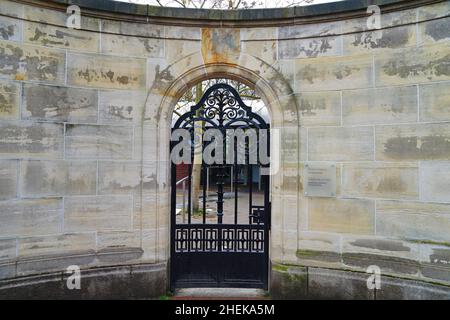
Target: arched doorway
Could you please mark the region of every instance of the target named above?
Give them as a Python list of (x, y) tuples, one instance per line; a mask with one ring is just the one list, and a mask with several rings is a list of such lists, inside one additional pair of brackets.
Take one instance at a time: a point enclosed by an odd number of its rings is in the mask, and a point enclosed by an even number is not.
[[(244, 102), (246, 96), (228, 83), (218, 82), (209, 87), (199, 99), (181, 113), (172, 126), (171, 151), (171, 288), (192, 287), (242, 287), (267, 289), (268, 283), (269, 231), (270, 227), (269, 171), (269, 121), (255, 111)], [(258, 186), (254, 191), (255, 181)]]
[[(298, 216), (291, 213), (300, 210), (297, 196), (300, 185), (299, 175), (300, 129), (298, 125), (297, 102), (288, 81), (275, 68), (249, 55), (243, 54), (239, 65), (232, 65), (223, 63), (203, 64), (202, 56), (199, 52), (180, 60), (160, 72), (164, 77), (164, 81), (157, 82), (150, 88), (143, 114), (144, 122), (142, 134), (142, 151), (144, 160), (149, 159), (158, 163), (156, 198), (157, 205), (155, 213), (154, 207), (143, 205), (143, 212), (154, 218), (154, 223), (158, 230), (156, 237), (155, 261), (171, 264), (171, 185), (170, 140), (173, 112), (177, 103), (184, 93), (199, 82), (210, 79), (219, 78), (233, 79), (249, 86), (257, 92), (267, 109), (270, 119), (270, 160), (271, 164), (270, 187), (271, 206), (270, 245), (269, 259), (271, 263), (291, 262), (291, 258), (296, 259)], [(281, 141), (288, 142), (290, 147), (287, 151), (282, 148)], [(149, 143), (156, 134), (158, 140), (156, 145)], [(143, 194), (147, 186), (143, 185)]]

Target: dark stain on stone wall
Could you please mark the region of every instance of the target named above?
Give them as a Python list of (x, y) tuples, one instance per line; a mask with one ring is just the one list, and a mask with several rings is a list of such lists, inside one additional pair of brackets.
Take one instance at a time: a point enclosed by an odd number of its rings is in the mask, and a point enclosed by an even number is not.
[(158, 46), (156, 45), (151, 45), (150, 40), (151, 39), (145, 39), (139, 38), (139, 40), (144, 46), (147, 52), (150, 53), (156, 50), (158, 50)]
[(97, 104), (97, 96), (94, 91), (72, 88), (45, 86), (25, 86), (24, 91), (24, 95), (26, 98), (26, 109), (32, 117), (44, 119), (62, 119), (66, 120), (69, 118), (72, 111), (91, 108), (95, 109)]
[(450, 20), (448, 17), (447, 19), (432, 21), (427, 22), (425, 29), (425, 34), (431, 37), (436, 41), (442, 40), (448, 38), (450, 38)]
[(28, 39), (33, 42), (39, 41), (44, 45), (55, 45), (66, 46), (66, 47), (70, 46), (70, 41), (66, 38), (70, 38), (82, 40), (91, 40), (91, 38), (87, 38), (85, 37), (72, 34), (60, 30), (56, 30), (54, 35), (48, 33), (43, 31), (36, 27), (34, 31), (34, 36)]
[(401, 178), (397, 176), (387, 176), (389, 177), (384, 177), (379, 183), (377, 187), (377, 191), (382, 192), (403, 192), (407, 190), (407, 186), (403, 180), (401, 180)]
[[(56, 56), (51, 56), (46, 54), (42, 54), (38, 49), (26, 52), (21, 48), (13, 45), (7, 44), (7, 45), (0, 47), (0, 73), (8, 75), (16, 75), (16, 78), (20, 76), (21, 72), (25, 72), (28, 78), (34, 80), (53, 80), (57, 78), (58, 68), (59, 62)], [(23, 71), (19, 70), (23, 67)]]
[(279, 44), (279, 50), (280, 59), (288, 59), (297, 58), (303, 55), (309, 58), (314, 58), (324, 54), (333, 49), (331, 42), (329, 38), (322, 38), (318, 39), (312, 39), (305, 43), (304, 40), (298, 40), (294, 42), (290, 41), (281, 41)]
[(300, 99), (300, 105), (299, 109), (302, 115), (307, 116), (315, 116), (317, 113), (313, 110), (326, 110), (326, 102), (325, 98), (320, 98), (313, 101), (307, 99), (301, 98)]
[(17, 126), (13, 124), (5, 124), (4, 126), (0, 125), (0, 152), (3, 153), (49, 153), (56, 150), (60, 147), (59, 143), (61, 142), (63, 133), (62, 130), (62, 126), (55, 127), (55, 125), (41, 125)]
[(335, 75), (336, 79), (341, 80), (351, 75), (353, 71), (356, 71), (360, 69), (358, 68), (352, 68), (348, 66), (346, 66), (339, 68), (340, 69), (334, 71), (333, 74)]
[(411, 248), (404, 246), (402, 242), (396, 241), (376, 239), (372, 240), (373, 239), (358, 239), (353, 242), (349, 244), (359, 247), (374, 249), (384, 251), (396, 251), (409, 252)]
[(410, 274), (417, 274), (420, 269), (420, 263), (414, 260), (390, 256), (372, 254), (360, 253), (343, 253), (342, 255), (343, 263), (347, 265), (352, 266), (360, 267), (365, 269), (371, 265), (375, 265), (379, 266), (382, 270), (386, 271), (390, 271), (399, 273)]
[(11, 87), (7, 85), (3, 85), (2, 88), (3, 92), (0, 92), (0, 113), (4, 113), (11, 114), (14, 112), (15, 98), (14, 93), (12, 87)]
[[(409, 29), (405, 28), (395, 28), (391, 29), (387, 29), (382, 31), (377, 31), (366, 33), (362, 33), (356, 34), (352, 45), (356, 47), (362, 47), (370, 49), (383, 48), (399, 48), (403, 47), (407, 44), (410, 37)], [(382, 35), (379, 38), (378, 35)]]
[(5, 40), (9, 40), (14, 34), (14, 25), (10, 25), (6, 27), (1, 27), (0, 30), (0, 34), (1, 38)]
[(83, 79), (89, 83), (93, 82), (94, 81), (104, 80), (108, 80), (112, 83), (116, 83), (116, 82), (122, 85), (127, 85), (132, 81), (137, 81), (139, 77), (133, 77), (131, 78), (127, 76), (120, 76), (118, 75), (116, 76), (114, 71), (110, 70), (106, 71), (99, 71), (87, 68), (83, 70), (78, 71), (78, 76)]
[(132, 105), (126, 106), (108, 105), (107, 110), (108, 108), (108, 114), (114, 117), (116, 117), (125, 120), (132, 120), (133, 106), (130, 106)]
[(430, 261), (433, 263), (443, 264), (446, 265), (450, 264), (450, 250), (448, 249), (433, 249), (433, 254), (430, 255)]
[(450, 54), (448, 54), (442, 58), (427, 63), (414, 60), (413, 62), (409, 63), (402, 59), (391, 59), (382, 67), (385, 73), (390, 76), (398, 76), (401, 78), (407, 78), (412, 76), (416, 76), (423, 75), (427, 76), (429, 80), (433, 80), (433, 76), (450, 76)]
[(388, 139), (384, 146), (384, 153), (391, 158), (396, 159), (446, 159), (450, 159), (450, 137), (435, 135), (420, 137), (415, 136), (407, 137), (396, 137)]
[(318, 73), (318, 72), (317, 68), (310, 66), (312, 65), (307, 65), (301, 72), (301, 78), (305, 79), (306, 80), (311, 84), (313, 84), (315, 78)]

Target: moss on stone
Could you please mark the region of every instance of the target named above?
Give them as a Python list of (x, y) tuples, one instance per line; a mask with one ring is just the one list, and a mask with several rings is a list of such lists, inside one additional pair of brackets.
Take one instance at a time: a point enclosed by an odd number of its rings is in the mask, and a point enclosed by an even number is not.
[(316, 257), (322, 254), (322, 252), (318, 251), (308, 250), (300, 249), (296, 251), (296, 256), (300, 258), (305, 257)]
[(443, 242), (431, 240), (413, 239), (405, 239), (408, 241), (414, 243), (425, 244), (434, 245), (438, 245), (443, 246), (450, 247), (450, 242)]
[(280, 272), (288, 272), (289, 266), (285, 265), (277, 264), (273, 264), (272, 266), (272, 270)]

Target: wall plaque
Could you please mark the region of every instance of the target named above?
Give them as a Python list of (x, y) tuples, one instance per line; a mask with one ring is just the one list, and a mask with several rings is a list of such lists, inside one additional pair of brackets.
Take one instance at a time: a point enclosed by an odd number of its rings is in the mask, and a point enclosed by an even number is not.
[(310, 197), (336, 197), (336, 164), (305, 164), (305, 196)]

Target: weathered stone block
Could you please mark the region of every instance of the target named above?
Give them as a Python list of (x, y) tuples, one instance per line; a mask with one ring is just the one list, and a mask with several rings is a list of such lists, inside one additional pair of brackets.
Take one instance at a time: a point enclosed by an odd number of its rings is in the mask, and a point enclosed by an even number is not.
[(19, 84), (15, 82), (12, 82), (0, 80), (0, 119), (5, 120), (9, 120), (18, 119), (19, 115), (20, 88)]
[(345, 196), (367, 197), (401, 199), (418, 199), (419, 195), (418, 170), (418, 165), (398, 164), (369, 164), (344, 164), (343, 168), (343, 192)]
[(177, 26), (176, 26), (170, 25), (172, 26), (166, 26), (164, 29), (164, 34), (165, 38), (187, 39), (190, 39), (201, 40), (201, 28), (199, 27)]
[(161, 88), (167, 87), (171, 83), (175, 81), (175, 77), (171, 74), (171, 70), (168, 67), (166, 59), (149, 58), (147, 61), (147, 87), (152, 89), (145, 93), (148, 98), (147, 104), (154, 102), (158, 107), (159, 105), (158, 100), (153, 97), (157, 91), (164, 97), (165, 90)]
[(450, 162), (422, 162), (420, 165), (421, 201), (434, 202), (450, 202)]
[(417, 122), (417, 86), (409, 86), (403, 87), (376, 89), (367, 89), (343, 91), (343, 119), (344, 125), (377, 124), (397, 123), (408, 122)]
[(99, 96), (99, 115), (101, 123), (110, 124), (120, 124), (127, 125), (140, 124), (142, 120), (144, 107), (146, 99), (146, 93), (143, 91), (133, 91), (125, 93), (121, 91), (100, 91)]
[(61, 199), (56, 199), (24, 200), (13, 200), (0, 202), (0, 234), (3, 236), (24, 236), (48, 234), (53, 234), (61, 231), (62, 215), (62, 203)]
[(420, 117), (421, 121), (439, 121), (450, 120), (450, 82), (442, 82), (444, 83), (439, 83), (423, 85), (420, 86)]
[(344, 54), (352, 54), (366, 52), (375, 52), (379, 50), (395, 49), (416, 46), (416, 25), (411, 25), (409, 26), (404, 26), (357, 33), (344, 36)]
[[(201, 52), (202, 48), (202, 41), (196, 40), (183, 40), (165, 39), (166, 63), (171, 64), (174, 70), (170, 73), (175, 76), (182, 74), (186, 69), (186, 67), (193, 67), (197, 65), (202, 60), (201, 64), (203, 64), (203, 58), (201, 54), (199, 54), (198, 57), (193, 53)], [(181, 59), (188, 56), (191, 56), (191, 59), (182, 59), (183, 65), (178, 65)], [(193, 56), (196, 59), (192, 59)]]
[(72, 161), (59, 160), (55, 161), (22, 161), (20, 170), (21, 176), (21, 196), (30, 197), (58, 196), (69, 195), (84, 195), (95, 194), (96, 190), (96, 178), (97, 166), (96, 161)]
[[(417, 22), (417, 12), (414, 8), (412, 9), (408, 9), (389, 12), (383, 11), (381, 13), (381, 27), (386, 29), (390, 29), (389, 27), (399, 26), (399, 27)], [(369, 29), (367, 21), (367, 17), (357, 18), (347, 19), (342, 22), (342, 32), (347, 33), (367, 31), (373, 31)]]
[(202, 31), (202, 49), (201, 49), (204, 61), (206, 63), (229, 62), (234, 63), (238, 60), (241, 48), (240, 37), (240, 30), (235, 28), (203, 28)]
[[(242, 41), (248, 40), (252, 41), (257, 40), (266, 40), (271, 39), (276, 40), (278, 37), (278, 28), (276, 27), (257, 27), (253, 28), (241, 28), (240, 31), (240, 37)], [(168, 28), (166, 29), (170, 29), (172, 28)]]
[(267, 41), (243, 41), (241, 44), (243, 53), (246, 53), (258, 58), (271, 65), (276, 61), (277, 57), (277, 40), (269, 40)]
[(95, 233), (75, 233), (73, 234), (65, 234), (19, 238), (18, 241), (18, 251), (19, 257), (34, 256), (56, 255), (59, 254), (67, 254), (91, 250), (95, 250), (96, 246), (96, 240)]
[(100, 194), (113, 194), (130, 193), (137, 192), (141, 186), (142, 162), (116, 162), (118, 161), (110, 162), (101, 161), (99, 164), (99, 184), (98, 189)]
[(334, 56), (342, 55), (342, 37), (321, 37), (319, 38), (312, 38), (289, 40), (278, 40), (278, 55), (279, 59), (288, 59), (311, 58)]
[(382, 237), (352, 236), (344, 236), (342, 249), (343, 251), (342, 258), (345, 265), (361, 269), (365, 271), (371, 265), (375, 265), (379, 266), (383, 273), (385, 272), (401, 274), (407, 274), (418, 275), (420, 264), (418, 261), (420, 258), (420, 245), (403, 241), (388, 239)]
[[(368, 260), (370, 255), (374, 257), (379, 256), (380, 261), (389, 259), (389, 256), (407, 259), (414, 259), (418, 260), (420, 249), (420, 245), (416, 243), (412, 243), (399, 240), (387, 239), (382, 237), (370, 236), (372, 237), (362, 236), (354, 236), (350, 235), (348, 236), (344, 236), (342, 240), (342, 249), (344, 253), (363, 254), (367, 254), (366, 259), (361, 260)], [(364, 258), (362, 254), (360, 258)], [(353, 257), (357, 259), (357, 256)]]
[(18, 164), (17, 160), (0, 160), (0, 200), (5, 200), (15, 198), (17, 194), (17, 176)]
[(70, 158), (85, 158), (108, 159), (131, 159), (132, 155), (132, 128), (115, 126), (66, 125), (66, 156)]
[(289, 84), (291, 88), (295, 88), (295, 65), (296, 63), (294, 59), (290, 60), (278, 60), (271, 66), (274, 67), (281, 74), (284, 79), (284, 81), (288, 83)]
[(450, 58), (450, 46), (443, 44), (441, 45), (426, 46), (415, 48), (403, 49), (395, 52), (383, 53), (375, 56), (375, 68), (376, 86), (382, 86), (397, 85), (404, 84), (446, 80), (450, 80), (450, 71), (448, 67), (448, 62)]
[(308, 275), (306, 267), (294, 266), (290, 266), (273, 263), (271, 271), (271, 281), (270, 290), (272, 298), (279, 300), (290, 299), (307, 299)]
[(67, 28), (65, 24), (60, 27), (55, 26), (44, 23), (37, 23), (25, 21), (24, 24), (24, 42), (26, 43), (45, 46), (65, 48), (73, 50), (77, 50), (87, 52), (98, 52), (99, 48), (99, 40), (100, 38), (99, 33)]
[(410, 202), (377, 201), (377, 216), (376, 220), (377, 228), (377, 235), (400, 238), (417, 239), (435, 241), (450, 241), (450, 235), (448, 231), (450, 227), (450, 205), (441, 204)]
[(446, 42), (450, 41), (450, 18), (441, 18), (443, 19), (429, 21), (419, 24), (420, 35), (421, 43), (428, 45), (428, 44), (432, 44), (442, 42)]
[(31, 157), (54, 158), (62, 158), (63, 152), (63, 126), (56, 124), (37, 123), (25, 122), (6, 122), (4, 123), (0, 123), (0, 157)]
[(97, 123), (97, 115), (98, 103), (97, 92), (93, 90), (53, 86), (31, 85), (24, 85), (23, 96), (23, 118), (26, 119), (65, 122)]
[(0, 239), (0, 261), (9, 260), (14, 259), (16, 256), (16, 251), (17, 241), (14, 237), (13, 239)]
[(322, 36), (337, 35), (341, 34), (342, 23), (339, 21), (334, 22), (327, 22), (323, 23), (307, 24), (291, 25), (278, 28), (278, 38), (281, 39), (302, 38), (307, 37), (313, 37)]
[(106, 232), (99, 232), (97, 235), (97, 246), (98, 250), (101, 250), (109, 248), (141, 248), (141, 231), (108, 231)]
[(0, 2), (0, 12), (1, 12), (6, 15), (21, 18), (23, 18), (24, 6), (21, 4), (11, 1), (4, 0)]
[(65, 52), (60, 50), (24, 45), (19, 45), (13, 42), (4, 41), (0, 41), (0, 74), (6, 76), (11, 79), (18, 80), (34, 80), (52, 83), (64, 83), (65, 79)]
[(144, 89), (146, 82), (146, 63), (145, 59), (131, 58), (121, 58), (116, 56), (69, 54), (68, 61), (67, 80), (69, 84), (83, 86), (117, 89)]
[(277, 133), (273, 134), (273, 138), (271, 143), (278, 143), (278, 148), (280, 155), (279, 161), (280, 165), (284, 164), (291, 165), (296, 165), (298, 162), (298, 127), (286, 126), (282, 128), (277, 128)]
[[(41, 6), (32, 6), (26, 5), (24, 7), (24, 11), (23, 15), (26, 20), (35, 21), (45, 24), (51, 24), (65, 28), (66, 26), (68, 16), (65, 11), (58, 11), (50, 9), (44, 8)], [(99, 19), (95, 18), (92, 18), (87, 15), (81, 14), (81, 25), (82, 29), (96, 31), (100, 31), (99, 26)]]
[(450, 244), (430, 241), (424, 241), (421, 245), (422, 260), (421, 265), (421, 273), (424, 277), (450, 282)]
[(357, 300), (374, 300), (374, 291), (367, 288), (367, 275), (362, 273), (351, 272), (318, 268), (308, 268), (308, 299), (320, 299)]
[(387, 256), (376, 254), (372, 254), (362, 253), (358, 252), (354, 253), (343, 252), (342, 256), (342, 260), (345, 265), (360, 269), (365, 271), (370, 266), (375, 265), (379, 267), (382, 271), (392, 273), (413, 275), (418, 276), (420, 268), (420, 264), (418, 261), (409, 259), (401, 258), (397, 256)]
[[(3, 263), (0, 263), (0, 279), (4, 279), (13, 278), (16, 274), (16, 263), (14, 262), (7, 262)], [(2, 291), (1, 290), (0, 293), (0, 297), (2, 293)]]
[(418, 9), (418, 21), (422, 21), (436, 18), (448, 16), (450, 13), (450, 3), (447, 1), (443, 1), (445, 2), (441, 2), (430, 5), (422, 6)]
[(19, 257), (17, 264), (17, 276), (37, 275), (50, 272), (59, 272), (59, 279), (61, 279), (61, 272), (65, 272), (68, 266), (75, 265), (81, 267), (88, 265), (94, 262), (95, 256), (95, 251), (93, 250), (80, 252), (78, 251), (72, 251), (68, 250), (68, 253), (46, 254), (44, 255)]
[(64, 226), (65, 232), (101, 231), (118, 230), (129, 230), (132, 225), (132, 214), (133, 202), (131, 196), (86, 196), (81, 197), (66, 197), (64, 205), (65, 212), (64, 219)]
[(449, 287), (432, 284), (428, 284), (424, 282), (414, 281), (403, 279), (398, 279), (387, 277), (382, 277), (381, 289), (377, 291), (377, 300), (446, 300), (450, 299), (450, 292)]
[(334, 57), (311, 59), (307, 60), (301, 59), (297, 60), (296, 71), (296, 92), (311, 91), (321, 91), (347, 89), (362, 88), (371, 87), (373, 82), (372, 69), (372, 57), (368, 55), (356, 55), (347, 57)]
[[(155, 24), (146, 24), (123, 21), (119, 21), (103, 19), (101, 23), (103, 32), (114, 33), (129, 35), (133, 36), (152, 37), (164, 37), (164, 26)], [(185, 29), (190, 30), (190, 27)]]
[(300, 122), (302, 126), (339, 126), (341, 123), (341, 94), (337, 91), (331, 91), (329, 92), (310, 92), (298, 94), (296, 96), (298, 104)]
[(345, 199), (323, 199), (313, 198), (309, 200), (309, 229), (313, 231), (319, 231), (343, 233), (364, 234), (374, 234), (374, 224), (375, 206), (374, 201), (367, 200)]
[(1, 18), (0, 16), (0, 39), (6, 40), (17, 41), (21, 41), (22, 37), (22, 23), (23, 22), (18, 19), (11, 18), (2, 16)]
[(420, 160), (450, 160), (450, 124), (441, 123), (443, 124), (396, 125), (390, 126), (382, 126), (376, 127), (376, 159), (379, 161), (386, 161), (393, 160), (397, 161)]
[(362, 161), (373, 160), (373, 127), (335, 127), (331, 128), (309, 128), (308, 153), (308, 160), (315, 161)]
[(118, 54), (126, 56), (145, 57), (164, 57), (164, 39), (144, 37), (122, 36), (118, 35), (106, 34), (102, 34), (101, 43), (102, 53), (111, 54)]
[(318, 263), (339, 263), (341, 260), (341, 235), (321, 232), (301, 231), (298, 235), (298, 248), (296, 255), (301, 263), (309, 262)]

